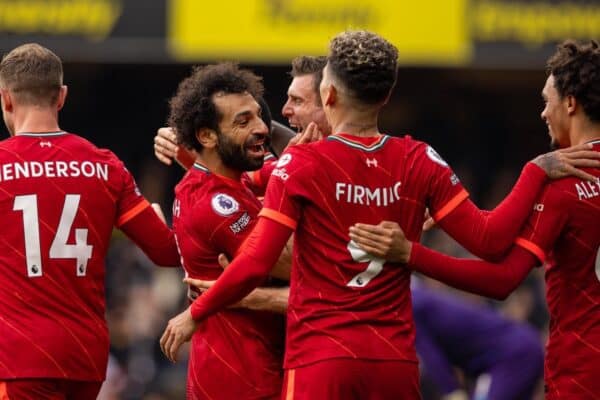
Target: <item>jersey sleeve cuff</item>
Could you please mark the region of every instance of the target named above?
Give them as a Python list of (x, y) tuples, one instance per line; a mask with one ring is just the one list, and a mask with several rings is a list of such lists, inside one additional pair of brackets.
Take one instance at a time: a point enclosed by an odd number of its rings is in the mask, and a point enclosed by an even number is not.
[(259, 212), (259, 217), (265, 217), (270, 219), (294, 230), (295, 230), (297, 226), (297, 222), (293, 219), (286, 215), (278, 211), (272, 209), (264, 208)]
[(432, 217), (437, 223), (451, 212), (461, 203), (469, 197), (468, 192), (464, 189), (463, 189), (444, 205), (440, 210), (435, 213)]
[(118, 217), (116, 225), (118, 227), (122, 226), (150, 206), (150, 203), (146, 199), (142, 199), (138, 204), (127, 211)]
[(530, 252), (539, 259), (541, 263), (544, 263), (546, 258), (545, 253), (539, 246), (532, 242), (526, 239), (520, 237), (515, 240), (515, 244), (519, 245), (521, 247)]

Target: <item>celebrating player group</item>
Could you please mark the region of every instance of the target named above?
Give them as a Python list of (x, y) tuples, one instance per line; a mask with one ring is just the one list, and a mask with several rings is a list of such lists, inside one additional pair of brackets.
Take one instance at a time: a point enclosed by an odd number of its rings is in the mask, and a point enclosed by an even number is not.
[[(231, 62), (196, 66), (169, 101), (168, 127), (160, 129), (154, 139), (155, 157), (167, 164), (175, 160), (188, 171), (176, 187), (170, 228), (142, 195), (124, 164), (112, 153), (58, 127), (58, 115), (67, 97), (61, 61), (52, 51), (36, 44), (21, 45), (3, 57), (0, 66), (0, 91), (4, 121), (11, 137), (0, 142), (0, 211), (5, 219), (0, 235), (0, 400), (64, 400), (95, 399), (105, 378), (109, 348), (104, 295), (105, 259), (113, 226), (123, 231), (159, 266), (184, 268), (190, 306), (169, 321), (159, 342), (165, 357), (176, 363), (182, 344), (191, 340), (186, 392), (188, 399), (389, 400), (421, 398), (411, 290), (412, 270), (465, 291), (504, 300), (536, 266), (544, 267), (551, 323), (544, 363), (546, 399), (600, 399), (600, 229), (600, 48), (597, 42), (562, 42), (547, 63), (547, 79), (541, 91), (545, 104), (542, 114), (554, 150), (528, 161), (510, 194), (492, 211), (479, 210), (445, 159), (426, 143), (402, 132), (380, 132), (378, 118), (396, 87), (399, 51), (387, 39), (368, 31), (343, 31), (330, 41), (327, 57), (300, 56), (292, 62), (292, 80), (282, 114), (294, 131), (272, 120), (260, 76)], [(481, 260), (452, 258), (419, 244), (428, 211), (435, 224)], [(485, 399), (529, 399), (536, 384), (516, 379), (513, 387), (492, 371)]]

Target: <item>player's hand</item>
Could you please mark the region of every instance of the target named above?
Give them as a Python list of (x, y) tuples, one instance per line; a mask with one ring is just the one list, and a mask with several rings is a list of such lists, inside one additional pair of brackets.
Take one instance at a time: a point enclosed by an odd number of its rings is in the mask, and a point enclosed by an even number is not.
[(219, 254), (218, 259), (219, 265), (224, 269), (225, 269), (229, 266), (230, 262), (226, 255), (224, 253), (220, 253), (222, 254)]
[(158, 130), (156, 135), (154, 138), (154, 153), (157, 159), (163, 163), (167, 165), (172, 165), (172, 160), (176, 157), (179, 147), (177, 144), (176, 137), (175, 133), (173, 129), (169, 127), (163, 127)]
[(184, 283), (194, 287), (198, 289), (200, 293), (204, 293), (205, 292), (216, 283), (216, 280), (203, 280), (186, 277), (183, 280)]
[(175, 132), (173, 128), (169, 127), (163, 127), (158, 130), (156, 135), (154, 138), (154, 153), (157, 159), (167, 165), (171, 165), (173, 159), (186, 170), (192, 166), (196, 158), (196, 154), (193, 150), (189, 150), (182, 146), (178, 146)]
[(424, 231), (428, 231), (433, 228), (436, 227), (436, 223), (434, 219), (431, 216), (428, 208), (426, 208), (424, 218), (425, 220), (423, 224), (422, 230)]
[(175, 362), (177, 361), (177, 353), (182, 344), (190, 340), (197, 326), (191, 315), (190, 306), (187, 309), (169, 321), (160, 341), (161, 350), (170, 361)]
[(574, 176), (581, 179), (596, 182), (597, 178), (590, 174), (578, 169), (587, 167), (600, 168), (600, 152), (592, 151), (593, 145), (588, 143), (554, 151), (536, 157), (532, 162), (544, 170), (549, 178), (553, 179), (557, 179), (569, 176)]
[(286, 148), (292, 145), (304, 144), (313, 142), (321, 140), (323, 136), (316, 123), (311, 121), (303, 132), (299, 133), (295, 136), (288, 142), (288, 146)]
[(377, 225), (364, 224), (360, 223), (354, 225), (350, 228), (349, 237), (356, 243), (358, 247), (375, 256), (391, 262), (406, 263), (409, 261), (410, 255), (412, 248), (412, 243), (405, 237), (404, 233), (400, 227), (396, 222), (387, 221), (383, 221)]

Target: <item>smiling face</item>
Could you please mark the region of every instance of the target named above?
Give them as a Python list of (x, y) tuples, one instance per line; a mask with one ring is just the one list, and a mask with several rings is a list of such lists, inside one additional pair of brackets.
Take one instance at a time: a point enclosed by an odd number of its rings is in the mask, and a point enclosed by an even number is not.
[(252, 171), (262, 168), (267, 143), (270, 139), (268, 129), (260, 116), (260, 106), (249, 93), (242, 94), (217, 94), (213, 96), (213, 101), (220, 117), (217, 134), (218, 138), (217, 152), (225, 165), (240, 171)]
[(540, 116), (548, 126), (548, 132), (551, 139), (551, 148), (564, 148), (570, 146), (568, 112), (568, 105), (566, 99), (561, 98), (554, 84), (554, 76), (550, 75), (547, 79), (542, 92), (542, 96), (545, 102), (545, 106)]
[(310, 122), (315, 122), (322, 133), (328, 134), (330, 129), (325, 117), (318, 95), (315, 89), (314, 74), (307, 74), (294, 77), (288, 89), (288, 98), (282, 109), (282, 115), (287, 118), (290, 126), (300, 132), (304, 131)]

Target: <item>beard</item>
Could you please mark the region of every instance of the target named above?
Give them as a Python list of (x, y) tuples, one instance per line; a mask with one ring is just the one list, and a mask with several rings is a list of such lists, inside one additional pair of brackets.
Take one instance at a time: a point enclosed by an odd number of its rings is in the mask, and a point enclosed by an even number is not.
[(245, 142), (242, 145), (234, 143), (228, 136), (217, 130), (219, 141), (217, 151), (222, 161), (226, 166), (239, 171), (254, 171), (262, 168), (264, 161), (263, 157), (255, 158), (257, 157), (249, 157), (246, 150), (246, 146), (252, 142), (253, 138), (251, 137)]

